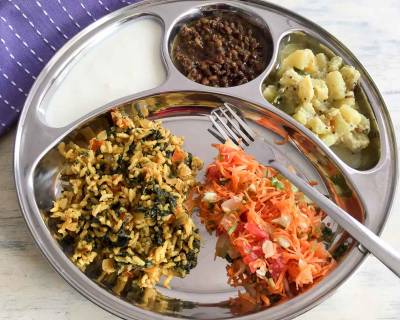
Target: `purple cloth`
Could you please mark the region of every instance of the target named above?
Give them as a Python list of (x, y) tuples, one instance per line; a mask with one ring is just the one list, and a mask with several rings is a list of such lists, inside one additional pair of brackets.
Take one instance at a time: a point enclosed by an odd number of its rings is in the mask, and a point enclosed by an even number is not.
[(6, 132), (17, 120), (26, 98), (37, 76), (56, 51), (61, 48), (63, 44), (88, 25), (105, 15), (115, 10), (138, 1), (137, 0), (13, 0), (0, 0), (0, 136)]

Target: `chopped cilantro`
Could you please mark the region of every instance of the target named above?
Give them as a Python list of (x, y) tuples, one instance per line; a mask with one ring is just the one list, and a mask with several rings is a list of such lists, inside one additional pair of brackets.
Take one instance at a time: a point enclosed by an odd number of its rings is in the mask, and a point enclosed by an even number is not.
[(159, 140), (163, 138), (163, 136), (159, 130), (153, 130), (155, 129), (151, 130), (150, 134), (148, 134), (145, 138), (144, 136), (143, 141), (150, 141)]
[(280, 190), (283, 190), (284, 188), (284, 186), (282, 182), (275, 177), (274, 176), (271, 180), (271, 181), (272, 187), (273, 185), (276, 189)]
[(167, 150), (166, 152), (165, 150), (166, 158), (170, 159), (172, 157), (173, 151), (169, 150)]
[(194, 251), (190, 251), (186, 253), (186, 261), (184, 262), (182, 261), (177, 263), (175, 267), (178, 271), (181, 271), (185, 276), (185, 274), (189, 274), (190, 270), (197, 266), (197, 256), (198, 256)]
[(127, 149), (127, 154), (128, 156), (132, 156), (135, 150), (136, 146), (136, 145), (133, 141), (129, 146), (128, 151)]
[(192, 164), (193, 156), (189, 151), (188, 156), (185, 160), (184, 163), (190, 168), (192, 168)]
[(158, 229), (160, 230), (155, 231), (153, 237), (153, 241), (155, 244), (159, 246), (163, 244), (164, 242), (163, 232), (162, 229)]
[(129, 188), (132, 188), (136, 186), (142, 182), (144, 181), (144, 175), (142, 174), (140, 174), (136, 177), (132, 178), (128, 178), (126, 179), (126, 183)]
[(307, 74), (302, 70), (295, 67), (294, 66), (294, 70), (299, 74), (304, 76), (305, 75)]
[(166, 191), (162, 189), (158, 186), (155, 186), (154, 188), (155, 194), (156, 192), (157, 198), (156, 203), (165, 204), (169, 203), (171, 207), (174, 208), (176, 207), (176, 201), (177, 201), (176, 197), (169, 192)]
[(237, 226), (236, 222), (235, 224), (230, 227), (227, 232), (230, 236), (235, 230), (236, 230)]
[(112, 172), (115, 173), (119, 173), (127, 175), (128, 173), (128, 168), (130, 164), (130, 161), (126, 159), (123, 159), (123, 156), (119, 155), (121, 156), (118, 156), (117, 163), (118, 164), (114, 171)]
[(108, 138), (113, 134), (117, 131), (116, 130), (115, 126), (113, 126), (109, 127), (107, 130), (106, 128), (106, 133)]

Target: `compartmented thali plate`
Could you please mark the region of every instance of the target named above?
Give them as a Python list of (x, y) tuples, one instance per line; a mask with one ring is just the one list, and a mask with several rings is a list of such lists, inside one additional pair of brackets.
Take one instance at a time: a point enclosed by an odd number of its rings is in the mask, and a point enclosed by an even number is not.
[[(320, 181), (321, 192), (328, 193), (353, 215), (375, 232), (381, 232), (393, 199), (397, 176), (397, 157), (392, 124), (383, 100), (371, 79), (359, 62), (340, 42), (318, 26), (287, 10), (258, 0), (239, 1), (232, 0), (221, 3), (217, 1), (147, 1), (118, 10), (89, 26), (64, 46), (52, 59), (38, 78), (29, 95), (19, 124), (15, 148), (15, 178), (22, 211), (29, 227), (40, 248), (49, 261), (65, 280), (90, 300), (114, 314), (127, 319), (164, 319), (168, 318), (219, 319), (244, 316), (248, 319), (289, 319), (310, 309), (334, 291), (361, 263), (366, 254), (356, 246), (351, 246), (334, 271), (304, 293), (286, 302), (264, 310), (256, 310), (246, 314), (234, 311), (228, 301), (238, 293), (226, 284), (225, 265), (221, 259), (214, 260), (214, 239), (203, 230), (204, 246), (201, 250), (198, 266), (184, 279), (174, 279), (169, 290), (157, 286), (158, 296), (150, 303), (141, 301), (141, 297), (118, 297), (91, 280), (71, 262), (54, 239), (43, 218), (60, 188), (59, 174), (62, 163), (53, 150), (59, 142), (81, 139), (80, 131), (88, 127), (95, 133), (104, 128), (103, 118), (106, 111), (118, 106), (127, 110), (143, 103), (153, 111), (152, 116), (163, 120), (164, 125), (174, 133), (185, 137), (185, 148), (208, 162), (216, 155), (209, 146), (217, 140), (206, 131), (211, 126), (206, 115), (224, 102), (229, 102), (239, 107), (251, 125), (270, 142), (277, 138), (273, 133), (259, 125), (261, 118), (268, 119), (287, 132), (291, 142), (277, 148), (285, 159), (290, 162), (308, 179)], [(267, 102), (260, 92), (264, 82), (275, 69), (282, 44), (302, 37), (314, 46), (322, 46), (338, 55), (361, 72), (360, 95), (375, 127), (373, 148), (357, 156), (358, 170), (350, 166), (308, 130), (282, 111)], [(161, 45), (162, 61), (167, 71), (167, 78), (162, 84), (152, 89), (123, 97), (98, 108), (62, 127), (51, 126), (46, 119), (46, 111), (51, 97), (74, 66), (92, 46), (132, 21), (148, 17), (159, 22), (164, 34)], [(264, 71), (246, 84), (229, 88), (215, 88), (196, 83), (186, 78), (176, 67), (170, 55), (173, 39), (182, 23), (210, 11), (221, 10), (234, 12), (260, 26), (271, 40), (271, 58)], [(337, 228), (337, 244), (350, 239)]]

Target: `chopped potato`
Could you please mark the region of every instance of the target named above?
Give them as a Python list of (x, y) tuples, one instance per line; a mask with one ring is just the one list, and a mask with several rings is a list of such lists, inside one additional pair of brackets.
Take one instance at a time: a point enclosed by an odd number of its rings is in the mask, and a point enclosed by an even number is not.
[(337, 71), (339, 70), (342, 65), (343, 61), (341, 57), (337, 56), (335, 56), (329, 61), (328, 66), (328, 72)]
[(309, 119), (309, 117), (307, 113), (303, 108), (299, 108), (295, 113), (293, 116), (294, 119), (300, 123), (304, 125), (306, 125)]
[(360, 72), (353, 67), (351, 66), (345, 66), (340, 69), (340, 73), (341, 73), (344, 80), (346, 84), (347, 89), (352, 91), (357, 84), (360, 78)]
[(343, 144), (352, 151), (355, 152), (359, 151), (365, 148), (369, 145), (369, 139), (367, 135), (363, 133), (352, 132), (350, 132), (343, 136), (342, 141), (343, 139)]
[(370, 130), (370, 120), (366, 117), (364, 115), (360, 114), (361, 118), (361, 120), (357, 127), (358, 131), (360, 131), (368, 134)]
[[(337, 100), (332, 102), (332, 105), (337, 108), (339, 108), (343, 105), (347, 105), (354, 108), (356, 104), (355, 101), (355, 99), (353, 92), (346, 92), (346, 95), (344, 99)], [(351, 95), (352, 93), (353, 95)]]
[(336, 134), (327, 134), (325, 135), (321, 135), (320, 137), (323, 142), (328, 146), (332, 146), (336, 144), (338, 140), (338, 135)]
[(346, 85), (344, 81), (340, 72), (338, 71), (332, 71), (327, 74), (326, 79), (326, 83), (328, 87), (329, 93), (329, 98), (332, 100), (337, 100), (344, 99), (345, 97), (346, 89)]
[(327, 72), (328, 66), (328, 60), (327, 56), (323, 53), (320, 53), (315, 56), (316, 58), (316, 63), (318, 68), (320, 72), (325, 73)]
[(343, 105), (339, 110), (340, 110), (341, 114), (347, 123), (354, 125), (352, 126), (356, 126), (360, 123), (361, 119), (361, 114), (356, 110), (352, 108), (347, 105)]
[(310, 102), (314, 95), (314, 93), (313, 84), (309, 75), (305, 76), (300, 82), (298, 86), (299, 86), (298, 93), (299, 97), (302, 102)]
[(354, 90), (360, 79), (360, 72), (350, 65), (343, 65), (342, 57), (334, 56), (329, 59), (325, 53), (315, 53), (309, 49), (297, 49), (290, 45), (283, 49), (284, 55), (277, 73), (279, 78), (276, 82), (265, 87), (263, 94), (266, 99), (291, 115), (294, 119), (308, 128), (314, 133), (328, 146), (342, 146), (354, 153), (367, 147), (369, 143), (370, 120), (359, 112), (355, 97)]
[(328, 88), (325, 81), (321, 79), (312, 79), (313, 86), (315, 94), (318, 100), (323, 101), (327, 100), (329, 96)]
[(319, 135), (326, 134), (330, 133), (330, 128), (320, 119), (321, 118), (317, 116), (312, 118), (308, 121), (307, 126), (309, 128), (315, 133)]
[(323, 101), (319, 100), (315, 95), (311, 102), (315, 110), (321, 113), (326, 113), (324, 112), (328, 111), (329, 107), (328, 103), (325, 101)]
[(284, 72), (279, 82), (282, 86), (296, 86), (302, 81), (303, 77), (299, 74), (292, 68), (290, 68)]
[(315, 70), (316, 68), (316, 64), (315, 57), (313, 53), (310, 49), (306, 49), (302, 50), (297, 50), (292, 53), (283, 60), (281, 69), (282, 71), (283, 72), (291, 68), (296, 68), (303, 71), (303, 70), (311, 72)]
[(340, 136), (342, 136), (350, 132), (351, 131), (351, 127), (350, 126), (343, 117), (341, 113), (339, 111), (333, 118), (334, 127), (335, 133), (336, 133)]
[(309, 120), (315, 115), (315, 111), (311, 103), (305, 103), (298, 108), (293, 116), (296, 120), (304, 125), (306, 125)]
[(267, 99), (268, 102), (272, 103), (277, 95), (278, 91), (276, 86), (272, 85), (268, 85), (264, 90), (263, 92), (263, 96)]
[(304, 108), (309, 114), (313, 116), (314, 115), (316, 114), (315, 109), (313, 107), (311, 103), (303, 103), (300, 107)]

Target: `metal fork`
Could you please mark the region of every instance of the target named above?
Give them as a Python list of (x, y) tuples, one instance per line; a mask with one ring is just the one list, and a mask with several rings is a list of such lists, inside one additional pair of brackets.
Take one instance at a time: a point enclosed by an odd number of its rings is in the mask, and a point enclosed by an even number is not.
[[(298, 176), (290, 171), (286, 166), (276, 160), (276, 153), (273, 146), (269, 144), (258, 136), (242, 118), (238, 114), (235, 107), (227, 103), (221, 107), (213, 110), (209, 116), (214, 128), (225, 141), (230, 140), (237, 145), (241, 147), (248, 153), (254, 156), (258, 155), (257, 160), (277, 170), (314, 202), (329, 216), (334, 220), (355, 239), (399, 277), (400, 277), (400, 255), (379, 237), (357, 220)], [(210, 130), (209, 131), (216, 135), (216, 131)], [(259, 156), (261, 150), (262, 160)]]

